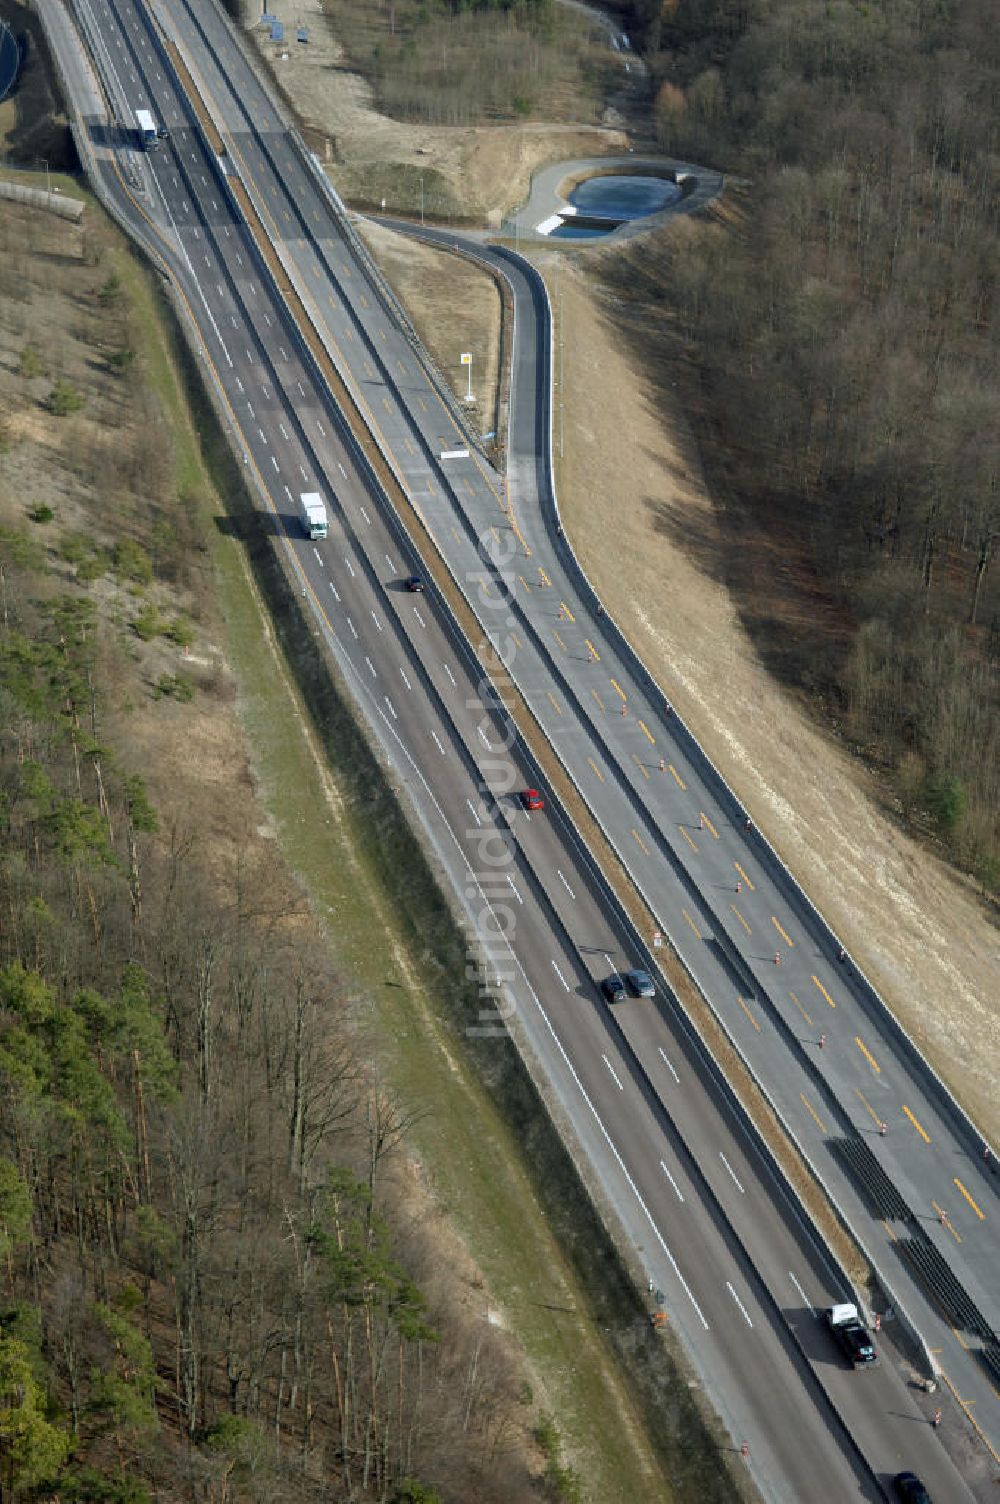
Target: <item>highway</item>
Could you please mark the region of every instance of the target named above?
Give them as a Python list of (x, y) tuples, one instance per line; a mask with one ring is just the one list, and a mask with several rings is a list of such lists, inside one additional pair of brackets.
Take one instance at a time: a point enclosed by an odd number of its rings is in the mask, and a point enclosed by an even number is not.
[[(766, 1498), (809, 1498), (818, 1467), (843, 1498), (880, 1496), (862, 1460), (883, 1480), (899, 1466), (915, 1467), (941, 1499), (969, 1496), (892, 1364), (861, 1376), (843, 1372), (813, 1312), (841, 1292), (837, 1278), (753, 1143), (717, 1074), (673, 1007), (629, 1003), (610, 1014), (594, 986), (610, 970), (643, 961), (643, 948), (558, 806), (532, 819), (517, 810), (510, 791), (541, 777), (516, 739), (509, 758), (504, 714), (481, 709), (480, 667), (440, 596), (410, 597), (398, 581), (420, 565), (408, 532), (376, 489), (256, 251), (142, 7), (81, 3), (78, 9), (110, 102), (120, 116), (146, 103), (171, 127), (172, 140), (146, 159), (113, 137), (101, 171), (122, 217), (169, 265), (201, 336), (248, 472), (279, 518), (289, 519), (299, 490), (321, 489), (332, 502), (333, 526), (326, 544), (311, 545), (282, 523), (291, 560), (333, 655), (471, 916), (515, 920), (506, 996), (517, 1010), (511, 1024), (600, 1205), (664, 1296), (668, 1314), (733, 1441), (750, 1440), (750, 1471)], [(842, 1105), (859, 1086), (841, 1020), (852, 1004), (851, 974), (786, 893), (759, 837), (747, 834), (690, 739), (618, 649), (610, 621), (597, 617), (554, 521), (546, 467), (548, 346), (521, 337), (531, 321), (519, 314), (511, 420), (510, 483), (518, 529), (510, 528), (501, 481), (476, 454), (446, 463), (439, 455), (465, 445), (454, 419), (377, 295), (324, 190), (213, 8), (175, 4), (158, 12), (177, 39), (240, 174), (422, 519), (485, 628), (507, 639), (506, 665), (580, 790), (697, 978), (760, 1073), (791, 1077), (780, 1110), (793, 1115), (797, 1080), (821, 1130), (824, 1113), (845, 1139), (859, 1128)], [(919, 1122), (926, 1158), (904, 1156), (894, 1130), (873, 1152), (896, 1154), (892, 1175), (919, 1208), (948, 1148), (950, 1126), (918, 1090), (912, 1071), (874, 1040), (868, 1019), (856, 1032), (872, 1111)], [(832, 1001), (824, 1044), (793, 1032), (768, 966), (811, 1019), (820, 1012), (812, 991)], [(979, 1208), (990, 1206), (991, 1184), (962, 1149), (961, 1183)], [(972, 1251), (970, 1284), (985, 1311), (991, 1294)], [(953, 1190), (941, 1234), (959, 1231)]]

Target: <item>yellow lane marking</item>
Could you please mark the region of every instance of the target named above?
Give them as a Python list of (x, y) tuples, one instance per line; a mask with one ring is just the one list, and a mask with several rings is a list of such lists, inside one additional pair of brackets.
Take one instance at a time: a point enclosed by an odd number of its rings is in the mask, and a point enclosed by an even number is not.
[(813, 1020), (800, 1001), (795, 993), (790, 991), (789, 996), (800, 1012), (805, 1021), (809, 1026), (813, 1026)]
[(286, 222), (291, 222), (291, 215), (288, 210), (283, 211)]
[(405, 365), (401, 359), (397, 358), (396, 363), (398, 371), (405, 377), (407, 373)]
[(825, 1134), (827, 1130), (825, 1125), (807, 1098), (804, 1093), (800, 1093), (800, 1099), (822, 1132)]
[(610, 682), (620, 697), (623, 702), (626, 701), (627, 697), (625, 693), (615, 679), (611, 678)]
[(491, 525), (490, 531), (495, 541), (499, 543), (500, 539), (498, 530), (495, 525)]
[(452, 535), (457, 542), (461, 543), (461, 536), (458, 531), (457, 527), (455, 525), (451, 525), (451, 529)]
[(760, 1025), (751, 1012), (748, 1006), (741, 996), (737, 1000), (751, 1023), (757, 1032), (760, 1032)]
[(708, 829), (714, 838), (718, 841), (719, 837), (718, 832), (708, 816), (701, 810), (699, 814), (704, 827)]
[(415, 454), (416, 450), (410, 438), (407, 435), (404, 439), (404, 445), (410, 454)]
[(527, 593), (531, 593), (531, 588), (528, 584), (523, 575), (518, 574), (518, 578)]
[(551, 581), (546, 572), (541, 566), (538, 566), (538, 571), (540, 579), (542, 585), (547, 587), (551, 585)]
[(382, 400), (382, 404), (384, 408), (387, 412), (392, 412), (392, 405), (389, 400), (387, 396), (383, 396)]
[(682, 908), (682, 914), (697, 938), (700, 940), (702, 938), (699, 930), (695, 922), (684, 908)]
[(959, 1244), (962, 1240), (950, 1221), (947, 1214), (936, 1202), (932, 1200), (931, 1204), (940, 1224), (944, 1226), (952, 1235)]
[(554, 637), (559, 644), (563, 651), (567, 651), (565, 643), (558, 631), (554, 631)]
[(776, 917), (772, 915), (772, 922), (778, 932), (790, 948), (794, 948), (794, 942)]
[(686, 785), (684, 781), (673, 765), (669, 764), (669, 769), (675, 780), (682, 790), (686, 789)]
[(877, 1126), (881, 1126), (882, 1120), (880, 1116), (868, 1101), (860, 1089), (855, 1088), (856, 1094), (863, 1104)]
[(592, 688), (591, 692), (602, 711), (606, 710), (605, 709), (604, 703), (597, 690)]
[(562, 715), (562, 710), (554, 696), (551, 692), (547, 692), (548, 698), (555, 711), (558, 715)]
[(883, 1227), (890, 1241), (894, 1243), (897, 1241), (896, 1235), (888, 1222), (883, 1219), (882, 1222)]
[(593, 661), (600, 662), (600, 656), (597, 650), (589, 639), (584, 640)]
[(645, 778), (648, 780), (650, 776), (649, 771), (639, 757), (633, 754), (633, 760)]
[(693, 852), (697, 852), (698, 848), (689, 833), (683, 826), (678, 826), (680, 832), (689, 845)]
[(359, 294), (359, 299), (362, 307), (367, 308), (369, 305), (368, 301), (363, 294)]
[(342, 275), (350, 280), (352, 274), (349, 266), (345, 264), (341, 264), (340, 270)]
[(520, 649), (522, 647), (522, 643), (517, 633), (512, 633), (512, 639), (516, 648)]
[(428, 476), (426, 482), (428, 491), (432, 494), (437, 494), (437, 487), (433, 477)]
[(422, 411), (426, 413), (428, 410), (426, 403), (423, 397), (418, 397), (418, 402), (420, 406)]
[[(511, 527), (526, 557), (531, 557), (533, 552), (531, 548), (528, 544), (521, 530), (515, 515), (510, 509), (509, 518)], [(500, 502), (501, 509), (503, 509), (503, 501)]]
[(560, 601), (560, 609), (569, 621), (574, 622), (575, 618), (573, 614), (564, 602)]
[(835, 1008), (836, 1004), (817, 976), (813, 974), (812, 980), (831, 1008)]
[(742, 925), (749, 936), (752, 933), (751, 928), (744, 916), (740, 912), (735, 905), (730, 905), (731, 910)]
[[(957, 1403), (961, 1405), (972, 1428), (975, 1432), (979, 1440), (989, 1452), (994, 1462), (1000, 1466), (1000, 1453), (987, 1436), (982, 1427), (974, 1418), (969, 1407), (970, 1402), (961, 1399), (946, 1372), (942, 1368), (941, 1377), (948, 1387)], [(994, 1384), (994, 1392), (998, 1392)]]
[(881, 1069), (876, 1061), (859, 1036), (855, 1036), (855, 1043), (876, 1074), (881, 1074)]
[(655, 739), (642, 719), (638, 720), (638, 724), (646, 736), (650, 744), (655, 744)]
[(645, 855), (650, 855), (649, 849), (645, 844), (637, 830), (633, 827), (631, 829), (631, 833), (636, 842)]
[(902, 1110), (927, 1145), (931, 1143), (930, 1137), (907, 1106), (903, 1103)]
[(363, 368), (366, 374), (369, 378), (373, 378), (375, 374), (374, 370), (368, 361), (366, 359), (363, 363)]
[(345, 331), (346, 337), (349, 342), (354, 342), (354, 335), (352, 330), (346, 329)]
[(588, 757), (587, 761), (598, 778), (602, 783), (605, 781), (603, 774), (592, 758)]
[(733, 863), (742, 880), (746, 885), (750, 891), (755, 891), (755, 886), (742, 867), (737, 861)]
[(980, 1208), (967, 1189), (960, 1180), (956, 1177), (954, 1183), (962, 1195), (981, 1221), (986, 1221), (985, 1213)]
[(953, 1334), (956, 1338), (960, 1345), (965, 1351), (969, 1351), (969, 1347), (961, 1333), (957, 1328), (952, 1327)]

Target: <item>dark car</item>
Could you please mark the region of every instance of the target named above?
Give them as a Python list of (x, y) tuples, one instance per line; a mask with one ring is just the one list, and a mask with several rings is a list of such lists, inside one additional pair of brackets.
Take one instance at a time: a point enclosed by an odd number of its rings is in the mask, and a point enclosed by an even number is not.
[(529, 788), (522, 791), (520, 795), (521, 802), (524, 808), (529, 811), (539, 811), (544, 809), (544, 801), (538, 790), (533, 788)]
[(624, 974), (625, 984), (630, 994), (639, 998), (652, 998), (656, 996), (655, 986), (650, 976), (646, 971), (639, 969), (634, 969)]
[(170, 138), (168, 129), (161, 124), (157, 129), (156, 135), (159, 140), (167, 140)]
[(625, 983), (619, 975), (616, 974), (605, 979), (601, 984), (601, 990), (606, 1000), (611, 1004), (615, 1004), (626, 996), (626, 990)]
[(406, 590), (411, 593), (423, 593), (425, 590), (425, 583), (422, 577), (418, 575), (411, 575), (405, 579), (404, 584)]
[(828, 1308), (824, 1313), (827, 1326), (846, 1357), (853, 1367), (869, 1365), (877, 1362), (877, 1353), (868, 1330), (854, 1305), (844, 1303)]
[(903, 1504), (932, 1504), (930, 1496), (921, 1480), (913, 1472), (905, 1471), (896, 1474), (893, 1481), (896, 1494)]

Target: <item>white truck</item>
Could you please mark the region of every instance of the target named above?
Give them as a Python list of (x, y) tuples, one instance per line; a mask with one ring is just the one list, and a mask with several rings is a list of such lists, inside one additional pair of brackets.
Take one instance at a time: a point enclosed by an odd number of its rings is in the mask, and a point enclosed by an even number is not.
[(328, 519), (325, 505), (319, 493), (311, 492), (300, 494), (300, 516), (306, 536), (312, 540), (325, 539), (328, 535)]
[(137, 109), (135, 115), (139, 137), (143, 150), (148, 151), (156, 147), (158, 139), (158, 131), (152, 114), (144, 109)]

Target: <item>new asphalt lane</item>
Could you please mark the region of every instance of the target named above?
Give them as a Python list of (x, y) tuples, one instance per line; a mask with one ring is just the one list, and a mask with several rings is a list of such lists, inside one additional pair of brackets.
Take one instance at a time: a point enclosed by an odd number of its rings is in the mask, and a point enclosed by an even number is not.
[[(517, 861), (530, 860), (531, 883), (512, 867), (503, 878), (516, 907), (515, 1023), (592, 1165), (597, 1189), (668, 1299), (666, 1304), (733, 1436), (752, 1437), (750, 1465), (770, 1497), (805, 1497), (801, 1414), (812, 1412), (817, 1457), (830, 1444), (829, 1415), (788, 1344), (786, 1323), (804, 1319), (808, 1348), (864, 1450), (882, 1475), (899, 1465), (916, 1465), (932, 1480), (942, 1455), (905, 1393), (886, 1395), (884, 1415), (899, 1405), (908, 1419), (899, 1434), (873, 1420), (881, 1406), (858, 1403), (858, 1380), (870, 1402), (893, 1375), (839, 1375), (808, 1308), (836, 1294), (820, 1266), (802, 1276), (801, 1235), (765, 1175), (751, 1203), (733, 1128), (719, 1151), (698, 1121), (689, 1123), (674, 1160), (663, 1098), (677, 1068), (669, 1014), (626, 1004), (613, 1028), (593, 988), (608, 955), (617, 966), (636, 955), (637, 941), (612, 925), (613, 905), (556, 819), (515, 824)], [(136, 107), (151, 102), (175, 134), (170, 146), (146, 161), (129, 152), (124, 176), (144, 181), (138, 199), (161, 234), (145, 228), (174, 266), (230, 405), (230, 422), (277, 510), (288, 516), (298, 490), (316, 487), (337, 498), (335, 533), (324, 547), (292, 544), (304, 583), (324, 609), (322, 631), (419, 806), (430, 838), (460, 891), (477, 871), (475, 821), (490, 819), (482, 800), (482, 739), (468, 723), (464, 701), (476, 696), (468, 660), (451, 632), (452, 648), (423, 634), (450, 631), (441, 601), (415, 601), (390, 587), (412, 560), (393, 519), (376, 501), (268, 282), (141, 14), (95, 7), (118, 90)], [(411, 466), (422, 508), (444, 493), (439, 445), (459, 438), (406, 345), (393, 354), (393, 330), (305, 164), (298, 163), (294, 210), (271, 174), (252, 185), (260, 203), (273, 202), (272, 228), (288, 213), (321, 215), (324, 272), (317, 269), (309, 235), (291, 235), (284, 248), (314, 267), (314, 306), (331, 297), (329, 338), (339, 347), (359, 341), (357, 383), (383, 426), (397, 422), (395, 462)], [(522, 576), (524, 637), (540, 657), (545, 629), (567, 640), (576, 615), (568, 561), (564, 589)], [(497, 479), (470, 457), (470, 471), (453, 472), (461, 495), (493, 510), (481, 536), (506, 526)], [(475, 568), (495, 574), (496, 560), (453, 503), (432, 525), (472, 541)], [(684, 1206), (697, 1242), (684, 1245), (698, 1274), (719, 1272), (700, 1293), (673, 1243)], [(270, 141), (256, 164), (297, 158), (277, 119), (263, 118)], [(232, 117), (250, 100), (255, 121), (270, 107), (240, 75), (238, 101), (226, 96)], [(547, 541), (542, 512), (522, 524), (535, 568)], [(850, 1455), (833, 1439), (846, 1498), (860, 1487)], [(243, 116), (244, 141), (231, 143), (249, 176), (255, 136)], [(752, 1236), (758, 1220), (786, 1227), (774, 1249)], [(621, 669), (630, 732), (639, 695)], [(530, 595), (559, 600), (564, 616), (547, 606), (532, 613)], [(543, 567), (552, 580), (562, 558), (557, 545)], [(751, 1352), (729, 1350), (742, 1323)], [(707, 1104), (721, 1089), (711, 1079), (696, 1092)], [(941, 1497), (960, 1497), (954, 1476), (942, 1480)], [(463, 815), (462, 787), (471, 806), (468, 830), (455, 824)], [(384, 372), (394, 359), (404, 366), (391, 383)], [(528, 468), (543, 473), (535, 440)], [(770, 1377), (767, 1404), (760, 1400), (762, 1371)], [(406, 392), (412, 412), (390, 410)], [(807, 1293), (789, 1296), (791, 1273)], [(207, 73), (204, 56), (194, 47), (193, 65)], [(107, 181), (121, 200), (122, 182), (114, 173)], [(433, 714), (425, 699), (432, 688), (439, 694)], [(557, 906), (571, 904), (569, 928)], [(590, 891), (591, 911), (575, 908)], [(751, 1245), (756, 1271), (742, 1256)], [(788, 1445), (794, 1415), (796, 1446)]]

